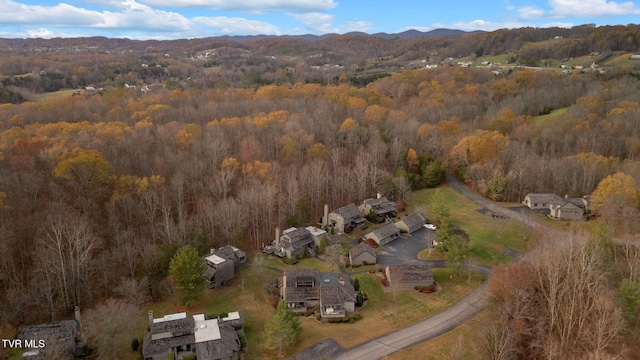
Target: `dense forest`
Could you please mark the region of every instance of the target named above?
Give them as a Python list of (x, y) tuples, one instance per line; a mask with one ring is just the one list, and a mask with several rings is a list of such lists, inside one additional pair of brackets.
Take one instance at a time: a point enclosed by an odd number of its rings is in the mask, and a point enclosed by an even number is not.
[[(640, 232), (638, 197), (640, 186), (640, 83), (639, 66), (609, 69), (606, 73), (509, 68), (497, 73), (482, 67), (440, 66), (436, 68), (411, 70), (410, 62), (423, 59), (441, 63), (450, 57), (478, 57), (514, 51), (514, 61), (539, 64), (598, 52), (603, 60), (615, 52), (638, 52), (640, 26), (596, 27), (585, 26), (569, 29), (521, 29), (428, 38), (388, 39), (369, 36), (336, 36), (313, 40), (278, 38), (238, 41), (230, 39), (198, 39), (161, 42), (103, 39), (1, 40), (0, 148), (0, 324), (18, 325), (55, 319), (70, 313), (77, 303), (89, 308), (105, 299), (142, 291), (146, 300), (166, 295), (168, 263), (178, 247), (192, 243), (201, 253), (228, 243), (253, 252), (270, 241), (274, 227), (316, 224), (326, 203), (334, 208), (381, 193), (403, 204), (411, 190), (439, 185), (447, 168), (480, 193), (496, 201), (520, 202), (529, 191), (580, 197), (594, 193), (604, 179), (621, 178), (629, 196), (606, 198), (598, 212), (612, 234), (622, 236)], [(49, 97), (53, 91), (83, 89)]]

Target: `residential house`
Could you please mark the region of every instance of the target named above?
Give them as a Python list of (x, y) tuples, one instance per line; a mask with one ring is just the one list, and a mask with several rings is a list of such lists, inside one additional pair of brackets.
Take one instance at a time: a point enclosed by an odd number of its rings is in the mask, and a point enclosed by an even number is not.
[(583, 219), (584, 212), (583, 208), (577, 206), (573, 203), (567, 199), (560, 199), (552, 201), (550, 208), (550, 217), (556, 219), (562, 220), (566, 220), (579, 221)]
[(222, 286), (235, 276), (235, 264), (233, 260), (222, 257), (214, 253), (205, 257), (207, 267), (204, 274), (206, 283), (212, 288)]
[(323, 220), (327, 225), (332, 227), (339, 232), (348, 233), (357, 228), (363, 228), (366, 224), (364, 217), (363, 219), (362, 213), (355, 204), (352, 203), (339, 208), (330, 213), (327, 214), (327, 220)]
[(349, 277), (341, 273), (329, 272), (320, 272), (314, 269), (293, 269), (288, 269), (284, 272), (280, 285), (280, 294), (282, 299), (286, 302), (287, 306), (295, 312), (303, 312), (313, 308), (319, 307), (322, 318), (344, 317), (355, 311), (356, 292)]
[(16, 339), (21, 341), (21, 346), (23, 349), (22, 358), (32, 360), (49, 359), (64, 356), (68, 354), (73, 354), (75, 358), (83, 358), (84, 355), (83, 346), (79, 339), (80, 331), (79, 314), (78, 316), (79, 308), (76, 308), (76, 320), (66, 320), (42, 324), (19, 326), (18, 333)]
[(184, 356), (191, 355), (197, 360), (235, 360), (241, 358), (243, 350), (237, 331), (238, 329), (242, 330), (244, 321), (238, 312), (231, 313), (223, 319), (207, 319), (203, 313), (189, 317), (184, 313), (169, 314), (161, 318), (153, 319), (153, 312), (149, 311), (150, 331), (144, 336), (142, 353), (145, 360), (164, 360), (173, 355), (175, 359), (180, 359)]
[(590, 197), (586, 196), (581, 198), (571, 198), (567, 195), (563, 198), (555, 194), (543, 194), (529, 193), (522, 202), (530, 208), (535, 210), (548, 209), (550, 218), (561, 220), (582, 220), (584, 215), (589, 213), (590, 209)]
[(216, 255), (222, 258), (227, 259), (233, 261), (236, 271), (242, 264), (246, 263), (246, 253), (243, 251), (233, 246), (229, 245), (226, 245), (216, 250), (212, 249), (211, 253)]
[(314, 226), (309, 226), (304, 228), (310, 233), (316, 247), (320, 247), (322, 240), (326, 238), (328, 245), (332, 245), (340, 243), (339, 239), (336, 235), (328, 233), (324, 230)]
[(382, 197), (380, 193), (378, 193), (376, 198), (372, 199), (365, 199), (362, 204), (358, 207), (360, 210), (363, 216), (368, 216), (371, 212), (375, 213), (376, 219), (378, 223), (384, 222), (386, 218), (392, 218), (397, 216), (397, 207), (395, 203), (389, 200), (385, 197)]
[(377, 257), (374, 249), (364, 242), (361, 242), (349, 250), (349, 260), (352, 265), (371, 264), (376, 264)]
[(426, 223), (426, 219), (420, 214), (417, 213), (412, 215), (407, 216), (395, 223), (396, 227), (408, 233), (412, 233), (422, 228)]
[(523, 203), (529, 208), (534, 210), (545, 209), (549, 209), (552, 201), (560, 199), (559, 195), (548, 193), (528, 193), (524, 199)]
[(435, 284), (431, 268), (428, 264), (397, 264), (395, 265), (388, 265), (385, 269), (385, 273), (391, 287), (397, 290), (404, 290), (413, 289), (416, 287), (427, 287)]
[(281, 257), (285, 257), (291, 259), (296, 257), (299, 255), (304, 255), (305, 251), (313, 253), (317, 250), (317, 246), (313, 237), (310, 231), (304, 228), (297, 228), (293, 227), (285, 230), (280, 235), (280, 229), (276, 227), (276, 238), (273, 243), (275, 250), (274, 254)]
[(388, 243), (398, 238), (401, 231), (392, 223), (388, 223), (377, 229), (365, 235), (365, 238), (374, 240), (379, 246), (383, 246)]

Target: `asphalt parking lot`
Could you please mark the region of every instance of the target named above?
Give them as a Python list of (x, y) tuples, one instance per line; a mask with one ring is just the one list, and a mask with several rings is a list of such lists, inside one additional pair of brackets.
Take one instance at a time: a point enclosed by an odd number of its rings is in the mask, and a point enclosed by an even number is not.
[(436, 231), (421, 228), (412, 234), (404, 234), (398, 239), (390, 243), (383, 246), (384, 252), (380, 253), (377, 258), (377, 263), (381, 265), (396, 264), (425, 263), (432, 263), (417, 258), (417, 254), (424, 249), (432, 244), (436, 237)]

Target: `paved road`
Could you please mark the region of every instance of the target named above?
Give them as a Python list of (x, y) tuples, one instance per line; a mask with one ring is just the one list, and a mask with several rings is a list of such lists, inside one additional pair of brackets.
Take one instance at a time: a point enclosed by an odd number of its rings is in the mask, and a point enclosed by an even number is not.
[[(336, 359), (341, 360), (370, 360), (379, 359), (419, 343), (432, 339), (461, 325), (481, 311), (486, 306), (488, 293), (487, 287), (485, 283), (452, 306), (438, 314), (409, 327), (394, 332), (380, 337), (345, 351)], [(544, 226), (536, 219), (518, 212), (495, 205), (469, 189), (452, 175), (447, 173), (447, 181), (452, 188), (471, 200), (497, 214), (520, 221), (534, 227)], [(487, 275), (491, 272), (489, 267), (478, 265), (471, 265), (473, 269)]]
[(379, 359), (392, 354), (398, 351), (433, 338), (452, 330), (470, 319), (478, 313), (486, 306), (487, 298), (487, 284), (483, 284), (467, 296), (457, 303), (440, 313), (425, 320), (411, 326), (380, 337), (348, 350), (340, 355), (336, 360), (364, 360)]

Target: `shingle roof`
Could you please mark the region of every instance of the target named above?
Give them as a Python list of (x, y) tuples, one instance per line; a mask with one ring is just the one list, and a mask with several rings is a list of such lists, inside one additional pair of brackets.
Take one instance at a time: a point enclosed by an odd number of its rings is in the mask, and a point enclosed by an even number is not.
[(395, 203), (389, 200), (385, 197), (381, 197), (379, 198), (367, 199), (362, 202), (371, 206), (376, 214), (383, 214), (398, 211)]
[(415, 226), (421, 226), (425, 224), (426, 220), (421, 214), (416, 213), (416, 214), (411, 215), (406, 217), (401, 220), (400, 221), (404, 223), (408, 228), (411, 228)]
[(432, 284), (434, 281), (431, 268), (428, 264), (398, 264), (394, 265), (388, 265), (389, 273), (390, 277), (389, 281), (401, 283), (412, 282), (422, 282)]
[(225, 323), (218, 323), (221, 338), (216, 340), (198, 343), (196, 347), (196, 359), (209, 359), (213, 360), (231, 358), (233, 354), (239, 352), (241, 349), (237, 333), (232, 325)]
[(76, 344), (76, 335), (79, 328), (78, 323), (74, 320), (63, 320), (65, 321), (60, 321), (43, 324), (19, 326), (17, 339), (24, 340), (36, 340), (49, 338), (47, 341), (54, 341), (57, 343), (64, 343), (70, 348), (74, 348)]
[(337, 286), (322, 286), (320, 293), (320, 301), (323, 307), (324, 306), (340, 305), (346, 302), (355, 302), (356, 298), (356, 292), (351, 285), (351, 288), (347, 287)]
[(358, 217), (362, 216), (361, 212), (357, 207), (355, 204), (351, 203), (347, 205), (339, 208), (333, 211), (333, 213), (339, 214), (341, 216), (346, 220), (344, 221), (349, 221)]
[(151, 337), (151, 333), (147, 333), (144, 338), (143, 345), (143, 357), (149, 357), (155, 354), (162, 353), (172, 348), (176, 347), (195, 343), (195, 337), (193, 333), (193, 327), (191, 333), (178, 336), (152, 340)]
[(529, 197), (530, 202), (537, 203), (549, 203), (554, 200), (561, 199), (558, 195), (550, 193), (530, 193), (526, 196)]
[(375, 257), (376, 257), (375, 250), (369, 246), (369, 245), (364, 242), (358, 244), (349, 250), (349, 254), (351, 258), (355, 258), (364, 253), (368, 253)]
[(392, 223), (388, 223), (372, 232), (378, 239), (383, 239), (391, 236), (394, 234), (399, 232), (399, 229)]
[[(285, 273), (286, 277), (285, 292), (285, 300), (292, 302), (303, 302), (309, 299), (315, 299), (319, 298), (319, 282), (320, 274), (318, 270), (312, 269), (288, 269)], [(302, 278), (306, 281), (310, 279), (314, 282), (314, 287), (296, 287), (296, 282)]]
[(159, 333), (167, 332), (180, 333), (188, 331), (193, 331), (195, 323), (193, 317), (186, 317), (179, 319), (157, 322), (152, 323), (150, 327), (150, 331), (152, 334)]

